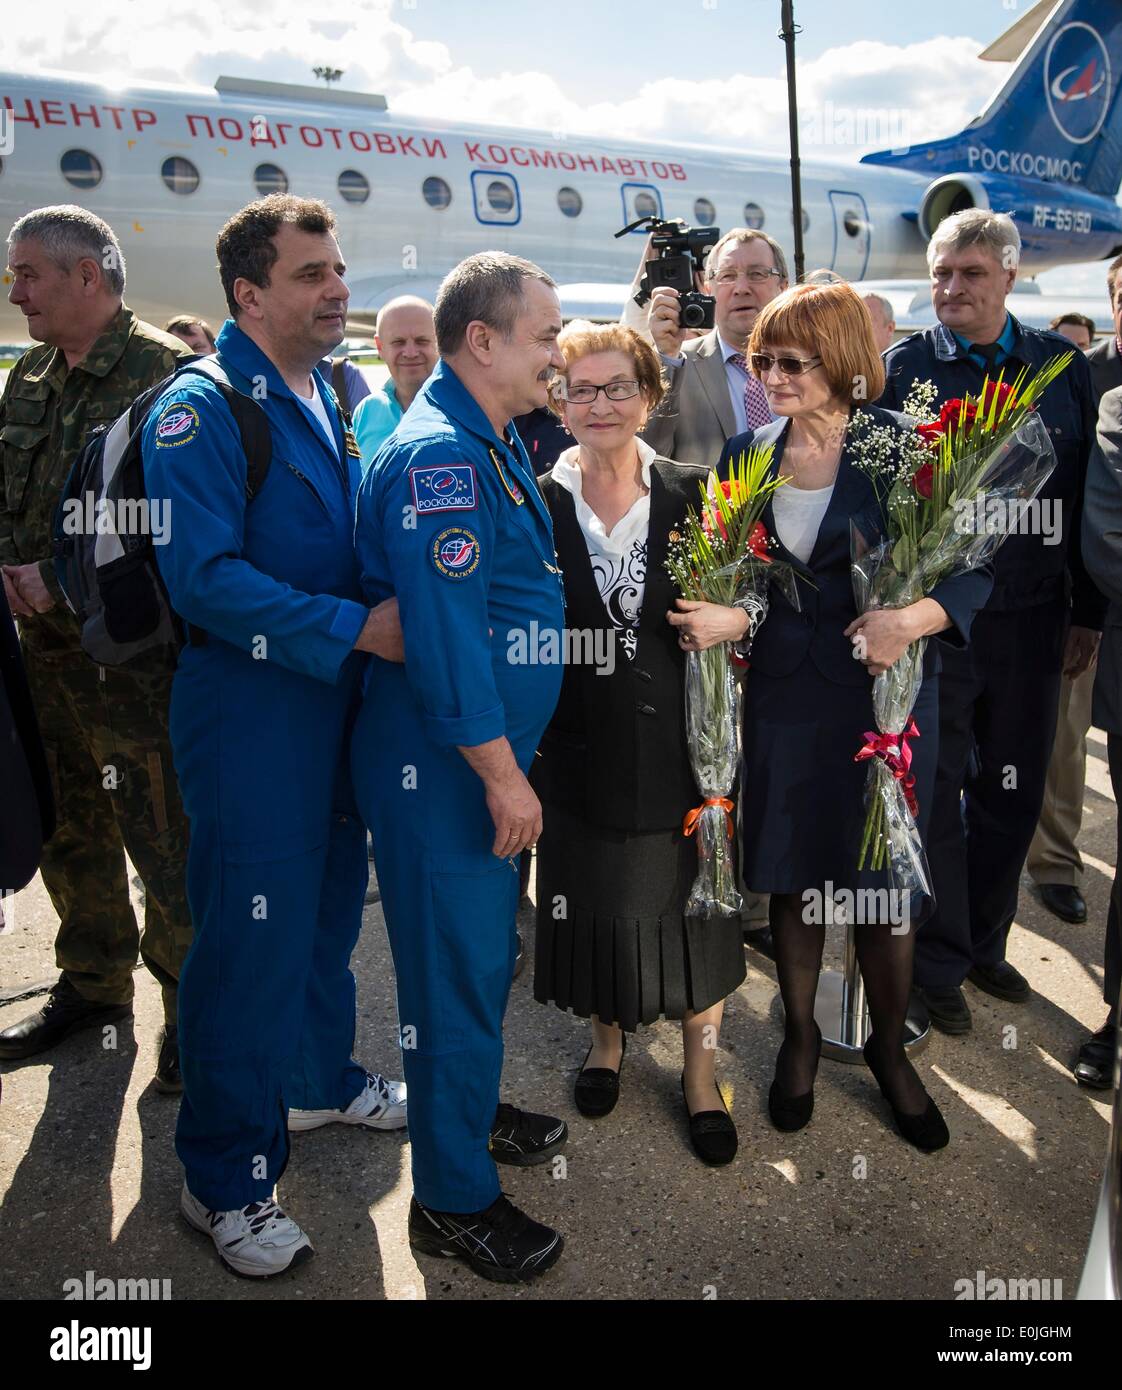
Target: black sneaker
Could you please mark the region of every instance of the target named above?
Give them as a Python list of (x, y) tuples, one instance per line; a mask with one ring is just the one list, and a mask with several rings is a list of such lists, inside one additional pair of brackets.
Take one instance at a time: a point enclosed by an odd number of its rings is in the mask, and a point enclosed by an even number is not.
[(0, 1032), (0, 1059), (17, 1059), (37, 1054), (52, 1047), (74, 1032), (131, 1016), (133, 1009), (132, 1003), (120, 1004), (102, 1004), (89, 1001), (77, 991), (64, 975), (52, 987), (42, 1008)]
[(462, 1259), (477, 1274), (493, 1282), (526, 1284), (549, 1269), (561, 1255), (565, 1243), (559, 1232), (533, 1220), (513, 1205), (503, 1194), (486, 1209), (474, 1214), (441, 1213), (421, 1205), (414, 1196), (411, 1200), (408, 1223), (410, 1248), (417, 1254)]
[(155, 1089), (162, 1094), (174, 1094), (181, 1093), (183, 1089), (178, 1044), (178, 1028), (174, 1025), (165, 1025), (161, 1032), (159, 1054), (154, 1081)]
[(556, 1118), (522, 1111), (510, 1105), (499, 1104), (490, 1134), (489, 1147), (494, 1162), (523, 1167), (533, 1166), (546, 1162), (563, 1148), (568, 1136), (566, 1123)]

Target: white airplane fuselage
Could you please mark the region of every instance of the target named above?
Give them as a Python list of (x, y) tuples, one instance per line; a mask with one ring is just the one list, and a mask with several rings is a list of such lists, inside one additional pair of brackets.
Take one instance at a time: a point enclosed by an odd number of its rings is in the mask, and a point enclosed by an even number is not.
[[(328, 201), (338, 217), (338, 238), (347, 262), (353, 317), (366, 320), (392, 295), (408, 291), (431, 297), (444, 274), (462, 257), (482, 249), (503, 249), (537, 261), (558, 282), (629, 283), (645, 237), (639, 231), (616, 241), (612, 233), (648, 210), (698, 226), (707, 215), (717, 227), (760, 224), (792, 254), (791, 185), (786, 158), (691, 146), (580, 138), (471, 123), (438, 122), (397, 115), (341, 93), (275, 89), (274, 94), (140, 85), (119, 90), (76, 78), (0, 75), (0, 106), (10, 106), (0, 145), (0, 205), (6, 230), (21, 213), (46, 204), (75, 202), (105, 217), (120, 239), (127, 263), (127, 302), (145, 318), (160, 323), (175, 312), (192, 312), (220, 322), (226, 312), (215, 269), (216, 231), (233, 212), (278, 183), (254, 179), (260, 165), (276, 165), (291, 192)], [(909, 171), (807, 161), (802, 166), (806, 267), (830, 267), (848, 279), (914, 277), (925, 273), (924, 246), (913, 217), (929, 180)], [(0, 340), (25, 339), (22, 316), (5, 302), (0, 310)], [(365, 202), (349, 202), (340, 192), (341, 175), (352, 196), (369, 186)]]

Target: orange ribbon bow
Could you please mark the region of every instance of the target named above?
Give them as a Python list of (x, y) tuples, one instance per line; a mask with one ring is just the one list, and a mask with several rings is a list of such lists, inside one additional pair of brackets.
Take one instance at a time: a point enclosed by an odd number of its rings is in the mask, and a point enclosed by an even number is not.
[(732, 813), (734, 809), (734, 803), (725, 797), (707, 798), (701, 806), (694, 808), (687, 813), (683, 822), (683, 833), (688, 837), (695, 832), (702, 813), (707, 806), (714, 805), (721, 807), (726, 812), (726, 826), (728, 838), (732, 840), (734, 831)]

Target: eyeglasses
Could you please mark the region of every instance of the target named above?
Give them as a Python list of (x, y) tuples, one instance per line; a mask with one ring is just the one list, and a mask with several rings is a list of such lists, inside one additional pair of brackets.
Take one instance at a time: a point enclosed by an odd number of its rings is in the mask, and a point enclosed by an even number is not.
[(589, 384), (570, 385), (561, 379), (557, 385), (556, 392), (559, 397), (569, 403), (584, 404), (592, 403), (602, 390), (608, 400), (621, 401), (635, 397), (640, 391), (639, 383), (634, 380), (619, 380), (597, 386)]
[(730, 269), (723, 271), (716, 276), (714, 283), (723, 286), (733, 286), (741, 276), (752, 284), (762, 284), (772, 277), (782, 278), (779, 269), (768, 269), (756, 268), (744, 270), (734, 270)]
[(778, 366), (781, 373), (788, 377), (800, 375), (821, 364), (820, 357), (802, 358), (790, 356), (782, 356), (776, 357), (767, 353), (753, 353), (750, 360), (752, 368), (756, 375), (762, 377), (768, 374), (774, 366)]

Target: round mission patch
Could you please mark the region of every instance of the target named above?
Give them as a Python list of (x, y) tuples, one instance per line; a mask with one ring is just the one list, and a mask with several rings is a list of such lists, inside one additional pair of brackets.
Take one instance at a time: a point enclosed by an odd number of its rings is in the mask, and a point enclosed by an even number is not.
[(461, 580), (471, 575), (477, 568), (481, 554), (479, 540), (473, 532), (463, 527), (450, 527), (439, 533), (432, 542), (431, 554), (433, 563), (438, 572), (450, 579)]
[(200, 430), (200, 418), (197, 411), (190, 404), (179, 402), (166, 406), (159, 416), (155, 431), (155, 442), (157, 447), (177, 447), (191, 442)]

